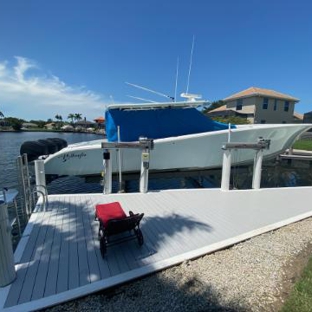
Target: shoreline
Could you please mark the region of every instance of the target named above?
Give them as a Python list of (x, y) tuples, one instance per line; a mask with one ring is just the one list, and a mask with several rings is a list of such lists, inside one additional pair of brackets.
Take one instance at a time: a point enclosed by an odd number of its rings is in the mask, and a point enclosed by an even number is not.
[(0, 129), (0, 134), (1, 132), (8, 133), (22, 133), (29, 132), (52, 133), (76, 133), (87, 134), (104, 135), (104, 134), (99, 132), (79, 131), (72, 131), (54, 130), (41, 130), (43, 129), (37, 130), (33, 130), (35, 129), (29, 130), (4, 130)]

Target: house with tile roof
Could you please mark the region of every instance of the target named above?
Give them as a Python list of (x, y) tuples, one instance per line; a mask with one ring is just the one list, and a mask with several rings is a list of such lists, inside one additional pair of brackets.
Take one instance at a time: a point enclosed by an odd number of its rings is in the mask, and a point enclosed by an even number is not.
[(234, 94), (223, 99), (225, 105), (209, 112), (209, 115), (214, 116), (240, 116), (246, 118), (251, 123), (294, 123), (294, 112), (295, 104), (299, 102), (299, 99), (292, 96), (288, 95), (272, 90), (254, 87), (250, 87), (250, 88)]

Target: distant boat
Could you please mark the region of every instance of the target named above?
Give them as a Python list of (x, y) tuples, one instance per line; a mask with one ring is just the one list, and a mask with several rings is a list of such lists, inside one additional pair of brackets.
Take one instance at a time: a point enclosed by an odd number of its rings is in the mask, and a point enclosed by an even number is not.
[[(202, 101), (195, 102), (180, 102), (112, 105), (107, 108), (105, 117), (107, 141), (115, 143), (118, 139), (118, 125), (120, 130), (120, 142), (137, 142), (140, 136), (148, 137), (154, 140), (154, 148), (150, 154), (150, 170), (157, 171), (192, 170), (218, 168), (222, 167), (222, 145), (228, 141), (228, 125), (213, 121), (199, 111), (196, 107), (206, 103)], [(69, 145), (61, 150), (45, 158), (45, 173), (51, 175), (93, 175), (100, 174), (103, 170), (103, 150), (100, 144), (106, 140), (102, 139)], [(311, 124), (255, 124), (250, 125), (237, 125), (231, 127), (231, 142), (257, 142), (259, 137), (271, 140), (270, 149), (264, 151), (264, 159), (272, 158), (283, 152), (290, 147), (299, 135), (312, 127)], [(141, 163), (141, 151), (137, 149), (123, 149), (122, 154), (122, 160), (121, 169), (125, 173), (139, 172)], [(238, 157), (233, 157), (232, 165), (253, 163), (255, 153), (251, 150), (246, 150)], [(116, 150), (111, 150), (113, 172), (118, 172), (118, 155)]]

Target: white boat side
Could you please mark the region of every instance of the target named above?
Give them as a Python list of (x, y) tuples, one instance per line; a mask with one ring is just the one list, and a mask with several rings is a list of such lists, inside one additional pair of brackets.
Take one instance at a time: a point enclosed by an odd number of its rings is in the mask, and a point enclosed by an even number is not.
[[(228, 130), (216, 131), (185, 135), (154, 140), (154, 148), (151, 152), (150, 157), (150, 170), (189, 170), (218, 168), (222, 166), (222, 147), (228, 140)], [(103, 150), (100, 146), (104, 139), (70, 145), (45, 159), (45, 174), (66, 175), (91, 175), (100, 174), (103, 170)], [(239, 126), (235, 129), (231, 129), (231, 142), (257, 142), (259, 137), (271, 140), (270, 149), (264, 151), (264, 155), (265, 159), (274, 157), (283, 152), (292, 145), (298, 136), (312, 127), (312, 124), (268, 124), (264, 125), (243, 125)], [(140, 170), (141, 158), (141, 151), (137, 149), (124, 149), (122, 152), (122, 163), (121, 167), (123, 172), (135, 172)], [(252, 163), (255, 153), (251, 150), (245, 150), (237, 157), (233, 158), (232, 165)], [(118, 156), (116, 151), (112, 149), (111, 154), (113, 168), (113, 172), (118, 172)]]

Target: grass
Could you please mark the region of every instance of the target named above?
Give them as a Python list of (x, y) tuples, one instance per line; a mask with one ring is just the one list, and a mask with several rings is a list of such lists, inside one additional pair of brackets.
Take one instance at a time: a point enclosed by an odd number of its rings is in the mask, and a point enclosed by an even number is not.
[[(294, 149), (298, 149), (312, 151), (312, 140), (299, 140), (295, 142), (293, 146)], [(312, 311), (312, 308), (311, 309)]]
[(302, 274), (301, 278), (295, 285), (293, 290), (285, 304), (280, 312), (312, 312), (312, 256)]

